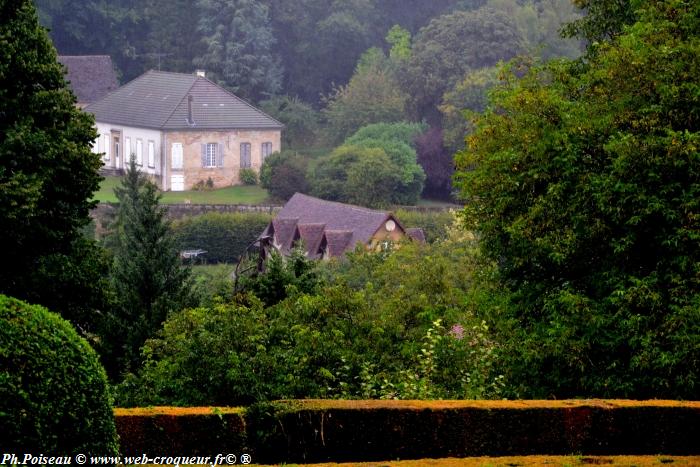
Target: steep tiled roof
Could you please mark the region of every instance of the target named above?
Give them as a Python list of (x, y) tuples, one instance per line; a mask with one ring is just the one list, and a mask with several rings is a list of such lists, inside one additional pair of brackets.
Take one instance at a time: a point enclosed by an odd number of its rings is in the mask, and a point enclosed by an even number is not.
[[(284, 126), (276, 120), (207, 79), (196, 75), (155, 71), (149, 71), (84, 109), (94, 114), (97, 121), (145, 128), (179, 130), (188, 129), (280, 129)], [(189, 121), (189, 110), (190, 104), (192, 115)]]
[(325, 230), (346, 231), (353, 232), (348, 242), (348, 248), (352, 250), (358, 242), (364, 244), (368, 243), (376, 232), (389, 217), (389, 213), (352, 205), (323, 200), (299, 193), (296, 193), (285, 205), (278, 214), (277, 219), (293, 218), (298, 220), (299, 224), (325, 224)]
[(316, 257), (324, 234), (325, 224), (317, 223), (310, 223), (308, 224), (298, 224), (297, 227), (300, 237), (304, 244), (306, 250), (311, 257)]
[(344, 254), (346, 250), (354, 245), (350, 243), (353, 236), (353, 232), (349, 230), (326, 230), (324, 236), (325, 244), (329, 257), (336, 257)]
[(274, 231), (274, 241), (278, 244), (281, 251), (288, 252), (293, 245), (296, 239), (298, 218), (282, 218), (278, 217), (272, 220), (272, 224)]
[(98, 100), (119, 87), (111, 58), (106, 55), (87, 55), (85, 56), (59, 56), (58, 59), (67, 69), (66, 78), (70, 85), (80, 104), (87, 104)]
[(325, 248), (330, 256), (338, 256), (349, 250), (354, 249), (358, 242), (366, 246), (388, 219), (397, 220), (389, 213), (357, 206), (323, 200), (302, 194), (296, 193), (285, 205), (275, 218), (268, 226), (260, 237), (273, 236), (274, 241), (283, 253), (287, 253), (294, 242), (300, 239), (304, 242), (307, 253), (310, 257), (317, 257), (320, 249)]

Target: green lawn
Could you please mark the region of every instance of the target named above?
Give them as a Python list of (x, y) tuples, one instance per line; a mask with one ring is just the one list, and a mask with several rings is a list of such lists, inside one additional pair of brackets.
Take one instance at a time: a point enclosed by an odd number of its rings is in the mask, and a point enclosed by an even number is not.
[(420, 199), (417, 204), (417, 206), (430, 207), (446, 207), (458, 209), (462, 207), (453, 203), (441, 200), (424, 199)]
[[(267, 191), (258, 186), (233, 186), (215, 190), (204, 191), (164, 192), (161, 202), (167, 204), (189, 203), (196, 204), (246, 204), (253, 205), (266, 203), (268, 196)], [(101, 184), (100, 188), (95, 194), (93, 199), (103, 202), (117, 202), (113, 189), (120, 184), (120, 177), (107, 176)]]

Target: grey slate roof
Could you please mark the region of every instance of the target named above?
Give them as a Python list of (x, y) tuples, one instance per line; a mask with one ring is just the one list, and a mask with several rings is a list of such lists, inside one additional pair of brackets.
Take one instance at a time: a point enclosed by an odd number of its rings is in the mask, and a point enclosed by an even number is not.
[(112, 61), (110, 56), (104, 55), (69, 56), (64, 55), (58, 57), (59, 62), (67, 68), (66, 78), (70, 85), (80, 104), (87, 104), (98, 100), (119, 87), (118, 82)]
[[(396, 220), (391, 213), (373, 210), (357, 206), (323, 200), (296, 192), (273, 220), (260, 237), (272, 235), (285, 254), (296, 239), (300, 238), (305, 241), (307, 252), (312, 257), (316, 254), (320, 246), (326, 246), (330, 256), (338, 256), (349, 250), (353, 250), (358, 242), (364, 245), (368, 244), (378, 229), (389, 219)], [(397, 221), (399, 228), (403, 229)]]
[[(96, 121), (145, 128), (171, 130), (281, 129), (283, 124), (207, 79), (196, 75), (155, 71), (151, 70), (90, 105), (85, 110), (94, 114)], [(188, 122), (188, 102), (190, 95), (192, 99), (192, 122)]]

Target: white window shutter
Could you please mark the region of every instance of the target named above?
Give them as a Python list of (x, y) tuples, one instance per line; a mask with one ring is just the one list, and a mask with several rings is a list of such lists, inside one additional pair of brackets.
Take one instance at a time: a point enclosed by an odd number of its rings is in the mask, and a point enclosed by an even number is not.
[(172, 169), (182, 169), (183, 165), (183, 149), (181, 143), (173, 143), (171, 147)]
[(224, 145), (221, 143), (218, 144), (217, 153), (217, 166), (219, 167), (223, 167), (224, 149)]
[(207, 145), (203, 143), (201, 145), (201, 167), (207, 167)]
[(105, 157), (104, 155), (105, 160), (109, 160), (110, 158), (110, 138), (109, 134), (105, 134), (104, 136), (103, 134), (104, 144), (104, 151)]

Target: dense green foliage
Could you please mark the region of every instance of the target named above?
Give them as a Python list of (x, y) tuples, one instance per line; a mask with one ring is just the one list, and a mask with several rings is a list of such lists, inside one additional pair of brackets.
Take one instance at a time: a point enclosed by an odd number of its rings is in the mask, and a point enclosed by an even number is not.
[(468, 72), (475, 69), (493, 66), (502, 60), (508, 60), (524, 50), (524, 40), (513, 19), (505, 13), (492, 8), (484, 8), (474, 11), (461, 11), (434, 19), (415, 37), (412, 53), (405, 72), (408, 76), (406, 85), (410, 96), (414, 114), (418, 117), (428, 118), (431, 123), (439, 122), (437, 107), (444, 93)]
[(34, 455), (45, 454), (53, 456), (83, 454), (117, 456), (117, 438), (105, 373), (95, 353), (89, 346), (64, 319), (40, 306), (32, 305), (0, 294), (0, 433), (0, 450), (6, 453), (30, 453)]
[(327, 124), (325, 131), (329, 143), (338, 144), (364, 126), (375, 123), (386, 122), (398, 122), (404, 120), (408, 96), (402, 88), (396, 76), (392, 61), (386, 58), (381, 49), (371, 48), (360, 58), (357, 67), (348, 84), (337, 88), (327, 99), (327, 103), (324, 114)]
[(420, 228), (424, 231), (427, 243), (433, 243), (447, 238), (448, 232), (448, 227), (451, 226), (454, 220), (454, 212), (445, 210), (434, 211), (430, 210), (413, 210), (399, 209), (394, 212), (396, 217), (404, 228)]
[(489, 288), (473, 287), (477, 280), (474, 239), (456, 227), (446, 232), (445, 239), (430, 245), (406, 244), (395, 250), (376, 254), (357, 251), (346, 261), (316, 264), (305, 259), (299, 250), (285, 263), (274, 257), (265, 274), (249, 282), (246, 289), (264, 298), (266, 305), (249, 295), (231, 303), (220, 302), (206, 309), (188, 310), (171, 316), (158, 338), (148, 341), (144, 349), (146, 363), (142, 371), (119, 387), (119, 404), (210, 404), (231, 405), (283, 398), (333, 397), (352, 398), (481, 398), (498, 396), (503, 386), (502, 379), (495, 371), (499, 349), (486, 323), (476, 317), (480, 307), (488, 307)]
[(260, 108), (268, 114), (276, 119), (285, 125), (282, 135), (282, 142), (284, 147), (288, 149), (305, 148), (313, 146), (316, 142), (318, 131), (319, 133), (320, 117), (319, 112), (309, 105), (297, 98), (284, 95), (285, 96), (277, 96), (260, 102)]
[(116, 223), (111, 241), (114, 255), (111, 278), (118, 302), (108, 319), (105, 332), (109, 335), (119, 335), (120, 339), (109, 339), (108, 349), (111, 371), (137, 368), (139, 363), (139, 349), (147, 339), (156, 333), (169, 312), (180, 309), (189, 303), (189, 270), (182, 267), (175, 241), (167, 219), (165, 208), (158, 205), (159, 195), (154, 184), (138, 170), (133, 156), (121, 187), (115, 189), (119, 203), (116, 216)]
[(195, 64), (210, 72), (210, 78), (229, 88), (235, 93), (255, 101), (275, 94), (280, 90), (282, 70), (278, 59), (273, 53), (275, 41), (270, 24), (268, 7), (257, 0), (197, 0), (200, 11), (199, 30), (206, 48), (205, 54), (193, 60)]
[(346, 202), (372, 207), (381, 207), (393, 204), (411, 205), (416, 203), (422, 191), (425, 174), (416, 160), (416, 153), (413, 144), (414, 139), (423, 129), (423, 125), (400, 122), (391, 124), (383, 123), (368, 125), (362, 128), (349, 138), (328, 157), (320, 159), (310, 174), (309, 181), (312, 195), (325, 199)]
[(254, 169), (250, 168), (242, 168), (239, 172), (239, 179), (242, 184), (247, 185), (256, 185), (258, 182), (258, 174)]
[(202, 215), (183, 218), (172, 223), (171, 227), (174, 237), (175, 250), (202, 249), (207, 251), (204, 257), (208, 263), (236, 263), (248, 246), (257, 238), (271, 220), (270, 214), (253, 212), (229, 213), (221, 213), (211, 212)]
[(307, 179), (308, 158), (294, 151), (284, 151), (280, 153), (275, 153), (266, 158), (261, 168), (260, 179), (262, 186), (267, 189), (270, 196), (275, 199), (285, 201), (289, 199), (294, 193), (298, 192), (305, 193), (309, 191), (309, 187)]
[(510, 305), (502, 323), (512, 322), (503, 333), (511, 335), (512, 379), (523, 383), (512, 392), (528, 397), (552, 396), (659, 397), (697, 397), (700, 341), (700, 169), (698, 153), (700, 138), (700, 35), (700, 6), (697, 2), (639, 2), (638, 21), (610, 41), (597, 44), (584, 62), (561, 62), (510, 69), (503, 86), (493, 93), (493, 107), (481, 117), (464, 153), (459, 156), (459, 185), (468, 202), (465, 215), (470, 227), (480, 231), (484, 253), (499, 264), (499, 279), (510, 291)]
[(105, 284), (101, 277), (107, 264), (94, 243), (83, 238), (82, 230), (89, 222), (90, 198), (101, 180), (96, 170), (102, 165), (99, 156), (91, 152), (90, 145), (96, 135), (91, 117), (78, 111), (75, 106), (75, 98), (67, 88), (55, 51), (46, 33), (39, 25), (33, 4), (29, 0), (0, 3), (0, 128), (0, 243), (3, 247), (3, 265), (0, 269), (0, 292), (49, 307), (85, 330), (93, 329), (94, 311), (105, 307), (108, 301), (103, 291)]

